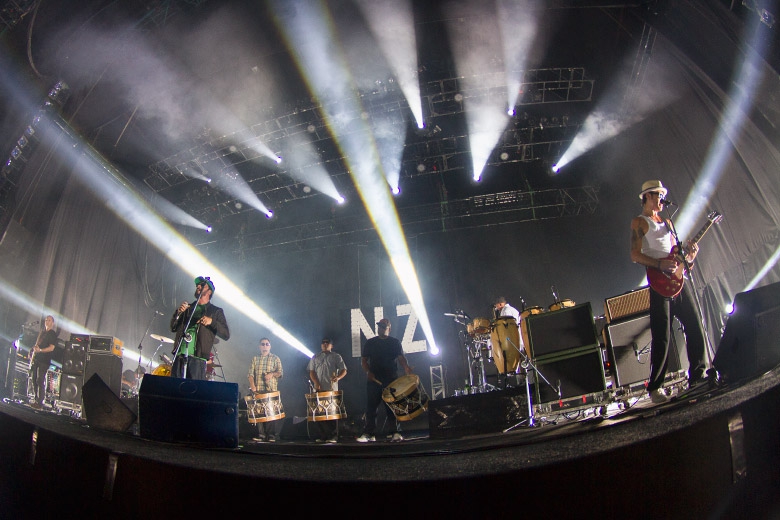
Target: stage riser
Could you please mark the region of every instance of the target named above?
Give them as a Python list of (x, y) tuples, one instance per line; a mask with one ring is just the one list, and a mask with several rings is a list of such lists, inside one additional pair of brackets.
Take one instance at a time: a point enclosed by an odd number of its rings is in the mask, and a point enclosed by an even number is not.
[(485, 393), (453, 397), (430, 401), (428, 410), (430, 438), (434, 439), (457, 438), (465, 436), (500, 432), (528, 418), (529, 414), (525, 387)]

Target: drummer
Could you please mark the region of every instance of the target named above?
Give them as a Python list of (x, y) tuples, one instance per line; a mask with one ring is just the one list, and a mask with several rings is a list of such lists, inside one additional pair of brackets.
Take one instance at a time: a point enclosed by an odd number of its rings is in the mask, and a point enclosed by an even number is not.
[(516, 320), (519, 328), (521, 318), (518, 310), (509, 304), (504, 296), (498, 296), (494, 301), (494, 310), (495, 318), (507, 316), (512, 317)]
[[(283, 376), (283, 369), (281, 359), (276, 355), (271, 353), (271, 343), (269, 338), (260, 338), (259, 347), (260, 355), (253, 357), (250, 366), (248, 376), (250, 390), (254, 394), (262, 394), (278, 391), (278, 382)], [(279, 440), (282, 424), (282, 420), (275, 420), (258, 423), (259, 435), (253, 439), (260, 442), (275, 442)]]
[[(321, 352), (310, 359), (307, 367), (312, 385), (316, 392), (338, 392), (338, 381), (343, 379), (347, 373), (346, 365), (341, 355), (332, 351), (333, 344), (330, 338), (324, 338), (321, 343)], [(317, 442), (338, 443), (337, 420), (315, 421), (321, 435), (316, 440)]]
[(389, 319), (383, 318), (377, 324), (377, 336), (369, 339), (364, 344), (361, 357), (361, 365), (367, 376), (366, 389), (366, 422), (363, 434), (355, 440), (362, 443), (375, 441), (377, 410), (379, 406), (383, 403), (388, 420), (393, 420), (395, 424), (395, 429), (390, 441), (397, 442), (402, 441), (403, 437), (400, 432), (400, 424), (396, 419), (394, 414), (382, 397), (384, 389), (397, 378), (397, 362), (401, 365), (408, 376), (414, 371), (405, 358), (401, 342), (396, 338), (389, 336), (391, 325)]

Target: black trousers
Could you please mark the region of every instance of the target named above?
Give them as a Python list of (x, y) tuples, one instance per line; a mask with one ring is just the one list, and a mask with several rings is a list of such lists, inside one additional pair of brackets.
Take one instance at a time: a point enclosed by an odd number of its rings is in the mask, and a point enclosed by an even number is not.
[(694, 381), (702, 377), (706, 369), (704, 360), (705, 350), (705, 341), (702, 322), (695, 300), (691, 284), (686, 282), (680, 294), (674, 298), (669, 299), (650, 289), (650, 326), (652, 338), (651, 345), (651, 364), (650, 377), (647, 390), (652, 391), (662, 387), (666, 376), (672, 323), (672, 318), (676, 317), (680, 322), (683, 328), (686, 342), (686, 349), (689, 362), (689, 378)]

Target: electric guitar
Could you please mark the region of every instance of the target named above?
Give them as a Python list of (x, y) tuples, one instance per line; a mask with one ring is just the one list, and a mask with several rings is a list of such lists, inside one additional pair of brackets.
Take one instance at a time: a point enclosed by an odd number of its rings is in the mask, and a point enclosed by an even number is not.
[[(679, 244), (674, 246), (671, 252), (666, 258), (677, 262), (677, 267), (674, 272), (670, 274), (653, 267), (646, 268), (649, 285), (657, 292), (663, 296), (669, 298), (676, 297), (682, 290), (684, 282), (684, 276), (685, 263), (684, 258), (688, 253), (682, 245)], [(723, 216), (715, 210), (707, 215), (708, 220), (691, 241), (693, 244), (697, 243), (712, 226), (722, 220)]]

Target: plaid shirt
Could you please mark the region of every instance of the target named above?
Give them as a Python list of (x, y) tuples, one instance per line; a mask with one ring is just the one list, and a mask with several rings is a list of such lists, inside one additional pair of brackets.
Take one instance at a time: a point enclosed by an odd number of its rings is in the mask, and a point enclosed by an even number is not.
[[(258, 393), (263, 393), (274, 392), (278, 390), (278, 381), (283, 375), (283, 370), (281, 361), (279, 357), (270, 352), (267, 356), (257, 356), (253, 357), (250, 367), (248, 375), (253, 377), (255, 384)], [(266, 372), (280, 372), (280, 378), (272, 378), (267, 383), (263, 376)]]

